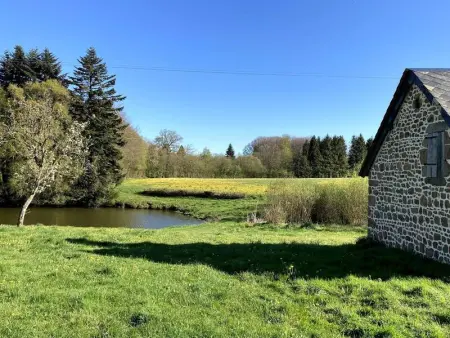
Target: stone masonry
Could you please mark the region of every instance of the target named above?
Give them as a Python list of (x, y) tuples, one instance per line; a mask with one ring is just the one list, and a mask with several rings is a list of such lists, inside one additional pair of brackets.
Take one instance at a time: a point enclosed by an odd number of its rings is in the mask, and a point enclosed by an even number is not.
[[(369, 237), (386, 245), (414, 252), (442, 262), (450, 263), (450, 184), (448, 159), (450, 159), (450, 137), (448, 128), (441, 115), (441, 106), (436, 102), (429, 102), (426, 97), (418, 87), (413, 85), (409, 91), (389, 132), (376, 157), (369, 174)], [(440, 129), (443, 135), (444, 159), (441, 182), (430, 181), (426, 176), (426, 160), (427, 144), (426, 137), (429, 133)]]

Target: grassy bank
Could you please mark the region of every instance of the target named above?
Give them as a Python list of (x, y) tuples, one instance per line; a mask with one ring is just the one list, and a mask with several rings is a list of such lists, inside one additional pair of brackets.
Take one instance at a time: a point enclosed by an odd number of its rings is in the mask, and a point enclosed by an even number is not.
[(156, 231), (117, 229), (84, 229), (65, 227), (0, 227), (0, 337), (156, 337), (431, 337), (446, 337), (450, 336), (449, 285), (450, 267), (405, 253), (356, 241), (366, 233), (364, 229), (335, 227), (312, 229), (284, 229), (268, 227), (250, 227), (236, 223), (211, 223), (193, 227), (171, 228)]
[[(273, 223), (306, 223), (311, 222), (349, 224), (365, 224), (367, 217), (367, 180), (359, 178), (343, 179), (192, 179), (175, 178), (171, 179), (127, 179), (118, 188), (118, 197), (113, 201), (113, 205), (137, 208), (171, 209), (180, 211), (198, 218), (216, 220), (239, 221), (245, 220), (248, 214), (256, 212), (262, 217)], [(240, 197), (235, 199), (229, 197)]]
[[(220, 220), (235, 221), (244, 220), (249, 213), (254, 212), (261, 209), (266, 199), (265, 195), (269, 184), (275, 180), (267, 179), (181, 179), (177, 178), (173, 179), (129, 179), (124, 181), (118, 188), (118, 197), (111, 203), (114, 205), (136, 208), (143, 208), (166, 209), (177, 210), (197, 218), (215, 220)], [(191, 196), (149, 196), (144, 194), (147, 190), (155, 189), (169, 191), (178, 191), (180, 190), (198, 192), (213, 192), (217, 194), (242, 194), (245, 198), (239, 199), (199, 198)]]

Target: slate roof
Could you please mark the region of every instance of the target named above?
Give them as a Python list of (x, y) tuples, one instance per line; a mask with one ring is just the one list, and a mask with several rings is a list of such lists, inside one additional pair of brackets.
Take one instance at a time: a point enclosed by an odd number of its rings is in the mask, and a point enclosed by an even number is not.
[(450, 69), (410, 69), (418, 77), (425, 87), (431, 94), (439, 103), (449, 116), (450, 114)]
[(405, 98), (410, 88), (413, 84), (417, 85), (422, 91), (430, 102), (436, 101), (442, 106), (441, 115), (450, 127), (450, 69), (406, 69), (402, 77), (391, 102), (386, 112), (375, 137), (372, 145), (364, 161), (360, 172), (360, 176), (368, 176), (372, 165), (378, 152), (382, 145), (386, 136), (393, 126), (392, 125)]

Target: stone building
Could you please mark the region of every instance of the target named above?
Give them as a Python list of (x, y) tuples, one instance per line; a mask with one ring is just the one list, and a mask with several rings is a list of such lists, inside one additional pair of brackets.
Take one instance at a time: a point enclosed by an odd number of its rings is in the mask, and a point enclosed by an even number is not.
[(386, 245), (414, 252), (442, 262), (450, 263), (450, 130), (450, 69), (406, 69), (383, 119), (360, 172), (360, 176), (369, 176), (369, 237)]

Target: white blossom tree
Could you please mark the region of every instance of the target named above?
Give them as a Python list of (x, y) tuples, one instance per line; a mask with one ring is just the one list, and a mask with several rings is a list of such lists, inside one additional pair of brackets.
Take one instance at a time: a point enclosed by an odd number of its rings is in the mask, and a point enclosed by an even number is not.
[(23, 225), (26, 212), (36, 195), (59, 184), (65, 184), (76, 179), (82, 173), (85, 148), (82, 135), (83, 125), (72, 120), (68, 112), (69, 92), (53, 79), (42, 83), (30, 83), (21, 88), (11, 85), (8, 89), (10, 96), (8, 103), (8, 115), (10, 120), (8, 126), (10, 133), (8, 141), (12, 143), (11, 147), (20, 159), (13, 169), (13, 182), (12, 186), (16, 193), (25, 200), (18, 219), (18, 226)]

